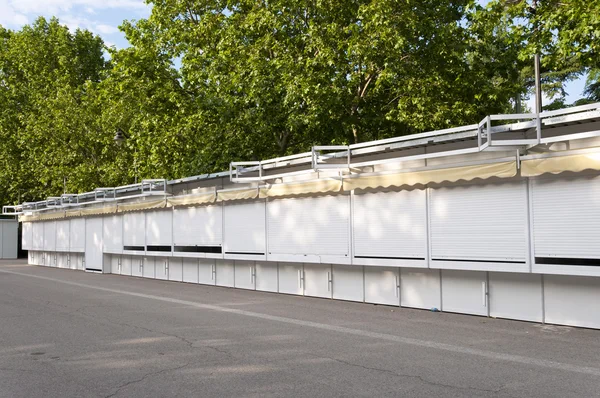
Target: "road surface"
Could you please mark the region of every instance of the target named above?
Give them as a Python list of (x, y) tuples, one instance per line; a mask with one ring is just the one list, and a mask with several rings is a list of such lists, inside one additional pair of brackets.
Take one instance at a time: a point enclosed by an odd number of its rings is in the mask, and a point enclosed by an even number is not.
[[(171, 396), (238, 397), (292, 396), (297, 397), (405, 396), (410, 397), (600, 397), (600, 331), (469, 316), (206, 286), (32, 266), (16, 261), (0, 261), (0, 397), (167, 397)], [(598, 310), (598, 303), (590, 303), (590, 311)]]

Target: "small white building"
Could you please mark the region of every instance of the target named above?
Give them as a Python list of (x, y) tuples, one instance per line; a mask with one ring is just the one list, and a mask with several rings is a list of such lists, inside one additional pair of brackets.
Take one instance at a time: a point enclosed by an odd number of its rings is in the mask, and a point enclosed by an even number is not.
[(228, 172), (172, 180), (145, 180), (141, 184), (112, 188), (99, 188), (89, 193), (51, 198), (45, 201), (4, 207), (4, 214), (18, 214), (23, 224), (23, 248), (29, 251), (30, 264), (318, 297), (595, 328), (600, 326), (600, 103), (538, 114), (492, 115), (474, 125), (347, 146), (314, 147), (310, 152), (257, 162), (232, 162)]
[(18, 255), (18, 223), (16, 219), (0, 219), (0, 259), (16, 259)]

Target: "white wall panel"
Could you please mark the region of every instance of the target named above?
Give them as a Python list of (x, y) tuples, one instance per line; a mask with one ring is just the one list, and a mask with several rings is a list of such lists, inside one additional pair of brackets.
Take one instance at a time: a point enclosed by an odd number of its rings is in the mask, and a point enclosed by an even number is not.
[(70, 248), (70, 220), (61, 220), (56, 222), (56, 251), (68, 252)]
[(365, 288), (365, 302), (377, 304), (394, 305), (398, 306), (400, 301), (399, 296), (399, 272), (398, 268), (371, 267), (367, 266), (364, 268)]
[(217, 246), (222, 244), (222, 206), (218, 204), (216, 205), (185, 208), (176, 208), (174, 211), (174, 231), (173, 229), (174, 244), (178, 246)]
[(527, 261), (527, 200), (525, 182), (513, 183), (459, 186), (431, 189), (431, 209), (430, 214), (432, 259), (507, 261)]
[(600, 278), (590, 277), (563, 276), (555, 275), (544, 275), (545, 322), (550, 323), (575, 326), (595, 328), (600, 328), (600, 311), (598, 311), (598, 303), (600, 303)]
[(25, 222), (23, 223), (22, 224), (22, 246), (23, 250), (33, 250), (33, 223), (29, 222)]
[(235, 277), (234, 264), (233, 260), (216, 260), (216, 286), (235, 287)]
[[(70, 224), (70, 228), (69, 239), (70, 240), (69, 247), (70, 252), (85, 252), (85, 218), (74, 218), (69, 220)], [(83, 257), (80, 258), (83, 260)]]
[(120, 274), (121, 272), (121, 257), (118, 255), (111, 255), (110, 258), (110, 272), (113, 274)]
[(132, 276), (141, 277), (143, 276), (143, 269), (144, 257), (142, 256), (132, 256), (131, 259), (131, 274)]
[(44, 224), (44, 250), (49, 251), (56, 251), (56, 221), (45, 221)]
[(332, 292), (330, 280), (331, 280), (331, 265), (327, 264), (304, 264), (304, 295), (313, 297), (332, 298)]
[(146, 213), (146, 246), (172, 246), (172, 236), (173, 210), (167, 210), (151, 211)]
[(45, 265), (51, 267), (57, 267), (57, 253), (55, 252), (46, 252), (45, 261)]
[(103, 219), (99, 217), (90, 217), (85, 219), (85, 264), (86, 270), (94, 270), (102, 272), (104, 270), (103, 251)]
[(142, 277), (152, 279), (156, 277), (156, 273), (155, 258), (146, 256), (144, 258), (143, 256), (142, 271)]
[[(199, 283), (199, 278), (198, 259), (190, 258), (182, 258), (182, 281), (190, 283)], [(211, 272), (212, 275), (212, 269)]]
[(535, 274), (503, 273), (489, 272), (489, 294), (490, 316), (511, 319), (540, 322), (543, 322), (542, 288), (541, 275)]
[(35, 250), (43, 250), (44, 244), (44, 223), (42, 222), (33, 222), (32, 225), (32, 249)]
[(265, 201), (260, 202), (244, 203), (224, 206), (224, 253), (244, 254), (248, 253), (257, 254), (265, 254), (266, 236)]
[(103, 226), (103, 237), (104, 251), (107, 253), (122, 253), (123, 249), (123, 215), (112, 215), (110, 216), (104, 217)]
[(296, 256), (298, 260), (308, 262), (325, 262), (336, 259), (349, 262), (349, 196), (343, 195), (309, 198), (292, 198), (272, 200), (267, 203), (268, 243), (268, 253), (271, 259), (283, 259), (286, 255), (295, 260), (292, 256)]
[(532, 180), (532, 216), (534, 228), (534, 245), (536, 257), (583, 258), (600, 259), (600, 176), (586, 177), (581, 177), (568, 179), (562, 178), (544, 178)]
[(235, 276), (235, 287), (243, 289), (255, 290), (255, 271), (254, 262), (252, 261), (234, 260)]
[(303, 293), (303, 274), (303, 268), (302, 263), (278, 263), (278, 283), (279, 293), (302, 295)]
[(401, 306), (415, 308), (430, 309), (434, 308), (441, 309), (440, 270), (422, 269), (401, 268), (400, 273), (400, 278)]
[(442, 311), (479, 315), (488, 315), (487, 290), (487, 279), (486, 272), (466, 271), (442, 270)]
[(169, 272), (168, 279), (172, 281), (176, 281), (181, 282), (183, 281), (183, 276), (182, 259), (180, 258), (170, 258), (169, 261)]
[(398, 192), (370, 193), (354, 196), (354, 216), (353, 228), (355, 246), (354, 251), (355, 257), (368, 257), (372, 258), (383, 257), (404, 258), (425, 259), (427, 250), (426, 205), (426, 192), (422, 190), (405, 191)]
[(132, 257), (130, 256), (121, 256), (121, 269), (120, 274), (123, 275), (130, 276), (132, 273)]
[(198, 280), (200, 284), (215, 285), (216, 281), (216, 260), (212, 259), (207, 259), (201, 258), (197, 260), (198, 266)]
[(70, 255), (72, 256), (71, 261), (75, 263), (75, 269), (83, 271), (85, 268), (84, 260), (85, 258), (83, 253), (78, 253)]
[(363, 266), (336, 265), (332, 265), (332, 297), (336, 299), (361, 302), (364, 301), (364, 283)]
[(154, 259), (155, 265), (155, 277), (156, 279), (167, 280), (169, 279), (169, 273), (170, 269), (169, 258), (165, 257), (157, 257)]
[(67, 269), (69, 268), (68, 255), (67, 253), (57, 253), (57, 267), (60, 268)]
[(256, 289), (260, 291), (277, 292), (278, 290), (278, 264), (275, 262), (256, 262), (255, 265)]
[(145, 214), (142, 212), (135, 212), (131, 213), (125, 213), (123, 216), (123, 242), (124, 246), (145, 246)]

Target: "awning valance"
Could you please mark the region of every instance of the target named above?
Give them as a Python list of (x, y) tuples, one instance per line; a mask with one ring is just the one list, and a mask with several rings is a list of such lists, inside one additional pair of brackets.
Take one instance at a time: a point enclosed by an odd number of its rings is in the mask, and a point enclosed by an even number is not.
[(81, 216), (81, 211), (79, 210), (68, 210), (65, 212), (65, 216), (68, 217), (77, 217)]
[(125, 212), (145, 210), (152, 209), (161, 209), (167, 207), (167, 200), (163, 198), (156, 200), (150, 200), (132, 203), (120, 204), (118, 206), (118, 212)]
[(170, 206), (177, 206), (200, 205), (215, 202), (216, 198), (216, 192), (212, 192), (208, 193), (198, 194), (171, 197), (166, 200)]
[(259, 195), (260, 198), (274, 197), (294, 195), (331, 192), (337, 192), (341, 190), (342, 186), (342, 182), (340, 180), (326, 179), (321, 180), (315, 180), (284, 184), (277, 184), (266, 187), (261, 187)]
[(87, 208), (83, 208), (79, 210), (81, 216), (100, 215), (110, 214), (118, 212), (117, 211), (117, 205), (111, 205), (109, 206), (97, 207)]
[(258, 188), (248, 188), (246, 189), (229, 190), (221, 191), (217, 191), (217, 201), (226, 201), (250, 199), (254, 199), (258, 197)]
[(548, 173), (551, 174), (558, 174), (564, 172), (580, 172), (586, 170), (600, 170), (600, 152), (596, 153), (559, 156), (536, 159), (524, 160), (521, 163), (521, 175), (525, 177), (533, 177)]
[(413, 172), (397, 173), (360, 177), (362, 176), (346, 178), (343, 182), (343, 190), (348, 191), (356, 189), (369, 189), (393, 187), (398, 187), (406, 185), (423, 185), (431, 183), (454, 182), (461, 180), (468, 181), (476, 179), (485, 179), (493, 177), (506, 178), (513, 177), (517, 174), (516, 161), (465, 166), (444, 169), (417, 171)]

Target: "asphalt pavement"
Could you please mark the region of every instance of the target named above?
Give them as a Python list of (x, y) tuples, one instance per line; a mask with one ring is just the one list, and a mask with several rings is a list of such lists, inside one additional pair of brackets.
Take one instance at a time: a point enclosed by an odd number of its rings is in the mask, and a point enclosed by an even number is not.
[[(27, 265), (20, 261), (0, 261), (0, 397), (276, 397), (378, 397), (600, 397), (600, 331), (400, 308), (111, 275), (105, 275)], [(598, 302), (589, 308), (598, 311)]]

